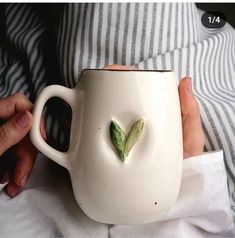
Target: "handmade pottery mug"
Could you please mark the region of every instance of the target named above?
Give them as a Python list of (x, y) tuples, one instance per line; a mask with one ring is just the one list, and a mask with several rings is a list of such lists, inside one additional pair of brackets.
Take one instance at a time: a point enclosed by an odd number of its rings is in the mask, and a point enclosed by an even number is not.
[[(177, 83), (174, 72), (169, 71), (111, 70), (104, 69), (100, 70), (89, 69), (83, 71), (78, 84), (76, 88), (72, 89), (57, 85), (49, 86), (43, 90), (36, 101), (34, 109), (34, 120), (31, 132), (31, 139), (34, 145), (44, 154), (54, 161), (68, 169), (70, 174), (74, 193), (77, 202), (87, 216), (99, 222), (113, 224), (137, 224), (154, 222), (158, 220), (169, 211), (176, 201), (179, 191), (181, 181), (183, 153), (181, 115)], [(68, 152), (60, 152), (48, 145), (43, 139), (40, 133), (40, 120), (43, 108), (47, 100), (52, 97), (59, 97), (66, 101), (72, 108), (72, 117), (70, 141), (70, 146)]]

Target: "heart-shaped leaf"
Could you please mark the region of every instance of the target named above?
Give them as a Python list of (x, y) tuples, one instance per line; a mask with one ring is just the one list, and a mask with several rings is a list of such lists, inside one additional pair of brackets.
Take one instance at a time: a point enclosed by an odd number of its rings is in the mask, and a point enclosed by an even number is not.
[(140, 137), (142, 133), (144, 125), (144, 121), (145, 120), (141, 119), (139, 120), (133, 124), (131, 128), (128, 133), (127, 137), (125, 141), (124, 152), (123, 150), (124, 157), (127, 157), (131, 149), (138, 140)]
[(122, 161), (123, 159), (123, 162), (125, 158), (123, 156), (123, 151), (125, 143), (125, 135), (121, 128), (120, 127), (115, 121), (111, 121), (110, 130), (110, 134), (112, 143), (117, 151)]
[(118, 153), (121, 160), (124, 161), (125, 159), (128, 155), (131, 149), (138, 140), (140, 137), (142, 133), (144, 125), (144, 121), (142, 118), (134, 123), (129, 131), (127, 136), (126, 137), (120, 126), (116, 123), (117, 122), (111, 121), (110, 130), (111, 141), (115, 148)]

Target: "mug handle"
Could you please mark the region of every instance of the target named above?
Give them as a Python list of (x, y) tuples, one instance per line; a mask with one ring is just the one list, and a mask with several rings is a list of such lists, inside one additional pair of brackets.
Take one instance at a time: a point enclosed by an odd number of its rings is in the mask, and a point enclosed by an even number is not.
[(76, 90), (67, 88), (63, 86), (57, 85), (53, 85), (46, 87), (40, 94), (35, 103), (33, 113), (33, 122), (32, 127), (30, 133), (30, 137), (32, 142), (38, 150), (51, 159), (60, 165), (64, 167), (70, 171), (71, 167), (71, 161), (70, 156), (72, 155), (68, 152), (62, 152), (55, 149), (46, 143), (43, 139), (40, 132), (40, 122), (42, 114), (43, 109), (45, 105), (49, 98), (54, 97), (58, 97), (62, 99), (68, 103), (71, 106), (72, 110), (72, 114), (74, 115), (75, 104), (76, 100)]

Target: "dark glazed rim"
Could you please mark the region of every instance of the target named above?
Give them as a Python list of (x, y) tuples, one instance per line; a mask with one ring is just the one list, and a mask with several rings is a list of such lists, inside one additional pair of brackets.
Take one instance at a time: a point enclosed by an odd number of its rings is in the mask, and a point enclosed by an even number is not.
[(88, 69), (83, 69), (80, 74), (79, 79), (77, 83), (77, 86), (75, 87), (79, 87), (79, 86), (81, 82), (81, 78), (83, 77), (84, 73), (88, 72), (89, 71), (95, 71), (102, 72), (100, 71), (122, 72), (142, 72), (142, 73), (146, 72), (150, 72), (167, 73), (174, 73), (174, 70), (147, 70), (133, 69), (127, 70), (123, 69), (125, 70), (109, 69), (98, 69), (86, 68)]
[(133, 69), (127, 70), (123, 69), (119, 70), (115, 69), (91, 69), (87, 68), (89, 69), (83, 69), (81, 73), (81, 75), (86, 71), (107, 71), (122, 72), (158, 72), (162, 73), (169, 72), (175, 72), (172, 70), (145, 70), (135, 69), (131, 70)]

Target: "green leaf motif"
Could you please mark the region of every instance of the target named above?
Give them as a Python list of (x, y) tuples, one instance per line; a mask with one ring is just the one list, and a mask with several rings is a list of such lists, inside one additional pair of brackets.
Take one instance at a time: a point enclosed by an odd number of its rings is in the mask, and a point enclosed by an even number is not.
[(131, 149), (138, 140), (140, 137), (142, 133), (144, 125), (144, 123), (143, 119), (140, 119), (132, 125), (131, 129), (130, 129), (125, 142), (124, 151), (123, 150), (124, 157), (127, 157)]
[(110, 130), (110, 134), (112, 143), (116, 149), (122, 161), (123, 160), (124, 162), (123, 152), (125, 141), (125, 135), (121, 128), (120, 127), (116, 122), (112, 121), (111, 120)]
[(144, 125), (144, 121), (142, 118), (134, 123), (126, 136), (120, 127), (116, 122), (112, 121), (111, 120), (110, 130), (110, 134), (112, 143), (114, 146), (121, 160), (124, 161), (128, 155), (130, 151), (136, 142), (137, 142), (141, 135), (143, 131)]

